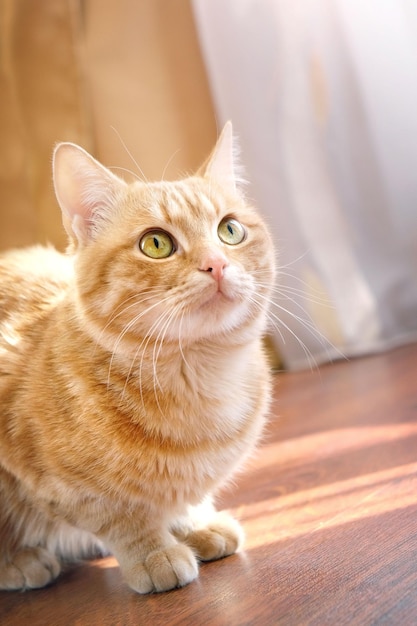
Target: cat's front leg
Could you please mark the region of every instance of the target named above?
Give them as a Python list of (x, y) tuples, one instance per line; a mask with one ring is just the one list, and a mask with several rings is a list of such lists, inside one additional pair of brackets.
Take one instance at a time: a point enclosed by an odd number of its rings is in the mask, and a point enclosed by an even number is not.
[(124, 528), (119, 524), (113, 528), (107, 537), (103, 537), (111, 549), (118, 561), (124, 578), (129, 586), (138, 593), (145, 594), (153, 592), (160, 592), (184, 586), (193, 581), (198, 575), (198, 565), (196, 557), (190, 547), (178, 542), (171, 533), (155, 526), (151, 528), (141, 527), (139, 532)]
[(214, 508), (210, 500), (206, 500), (201, 505), (189, 508), (188, 515), (177, 520), (171, 530), (177, 539), (190, 547), (199, 560), (204, 561), (216, 560), (233, 554), (243, 545), (244, 533), (238, 521), (225, 511), (217, 512)]

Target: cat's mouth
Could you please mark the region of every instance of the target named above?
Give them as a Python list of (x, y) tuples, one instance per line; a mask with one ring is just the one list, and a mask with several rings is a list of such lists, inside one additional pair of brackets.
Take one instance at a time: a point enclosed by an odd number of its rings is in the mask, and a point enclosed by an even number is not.
[(217, 290), (212, 290), (209, 294), (205, 294), (205, 296), (198, 306), (199, 309), (205, 309), (209, 307), (215, 307), (233, 303), (236, 298), (223, 286), (219, 284)]

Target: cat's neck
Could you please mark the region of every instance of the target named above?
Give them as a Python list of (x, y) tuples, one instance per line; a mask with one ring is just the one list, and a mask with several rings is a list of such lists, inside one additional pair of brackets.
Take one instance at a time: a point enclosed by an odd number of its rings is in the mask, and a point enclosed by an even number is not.
[[(238, 431), (241, 417), (252, 410), (250, 397), (256, 397), (258, 392), (250, 394), (248, 389), (261, 387), (266, 374), (261, 353), (262, 349), (257, 328), (249, 326), (239, 332), (195, 342), (164, 341), (138, 337), (134, 343), (107, 336), (106, 341), (94, 332), (87, 332), (85, 322), (70, 314), (71, 306), (62, 302), (55, 314), (59, 317), (54, 319), (55, 330), (60, 330), (49, 344), (47, 359), (63, 363), (65, 372), (64, 384), (68, 385), (70, 393), (88, 386), (89, 401), (96, 412), (107, 414), (109, 406), (129, 424), (137, 424), (139, 428), (153, 436), (174, 439), (180, 445), (193, 445), (198, 440), (208, 440), (220, 436), (233, 438)], [(101, 411), (100, 406), (104, 402), (106, 410)], [(199, 419), (190, 419), (197, 414)]]

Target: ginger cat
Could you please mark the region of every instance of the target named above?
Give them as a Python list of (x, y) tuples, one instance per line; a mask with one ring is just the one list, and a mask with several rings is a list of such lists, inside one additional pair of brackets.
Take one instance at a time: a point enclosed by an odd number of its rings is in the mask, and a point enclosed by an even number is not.
[(231, 123), (226, 125), (209, 160), (196, 175), (176, 182), (124, 182), (79, 147), (69, 143), (58, 144), (54, 156), (54, 185), (71, 245), (65, 256), (51, 248), (35, 247), (0, 255), (0, 589), (41, 588), (57, 578), (65, 562), (109, 552), (116, 556), (127, 584), (138, 593), (162, 591), (188, 584), (198, 576), (198, 562), (217, 559), (234, 553), (242, 543), (241, 527), (229, 514), (215, 511), (211, 498), (252, 452), (262, 430), (270, 396), (269, 372), (262, 346), (274, 276), (274, 256), (270, 233), (257, 212), (247, 204), (236, 181)]

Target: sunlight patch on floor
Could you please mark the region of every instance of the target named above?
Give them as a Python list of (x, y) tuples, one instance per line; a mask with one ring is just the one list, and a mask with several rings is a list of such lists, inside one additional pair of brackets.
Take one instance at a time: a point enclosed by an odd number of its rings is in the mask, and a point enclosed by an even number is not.
[(413, 463), (324, 485), (307, 490), (303, 490), (250, 504), (243, 505), (232, 511), (242, 521), (246, 534), (245, 548), (250, 548), (285, 540), (309, 533), (378, 515), (399, 509), (404, 509), (417, 503), (417, 463)]
[(299, 464), (312, 461), (318, 457), (322, 460), (341, 453), (365, 448), (406, 439), (417, 434), (417, 423), (393, 423), (380, 426), (357, 426), (350, 428), (328, 430), (295, 438), (263, 445), (259, 450), (252, 463), (248, 467), (249, 471), (263, 469), (276, 464), (278, 472), (280, 466)]

